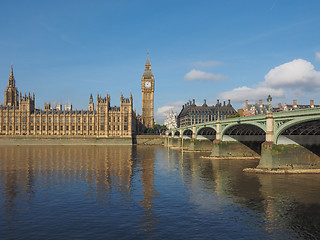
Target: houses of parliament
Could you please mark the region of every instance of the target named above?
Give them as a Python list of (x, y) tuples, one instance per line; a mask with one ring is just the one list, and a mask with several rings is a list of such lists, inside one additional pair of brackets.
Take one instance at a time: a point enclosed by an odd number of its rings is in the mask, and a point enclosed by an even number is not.
[(148, 54), (144, 72), (141, 80), (142, 102), (142, 116), (138, 115), (133, 109), (133, 98), (131, 93), (129, 98), (124, 98), (121, 92), (120, 99), (120, 106), (111, 107), (110, 102), (110, 94), (103, 97), (98, 94), (95, 104), (91, 93), (87, 110), (72, 110), (72, 105), (66, 106), (63, 110), (61, 105), (53, 106), (46, 103), (44, 109), (39, 109), (35, 108), (35, 94), (22, 94), (18, 92), (12, 66), (6, 90), (4, 96), (4, 104), (0, 106), (0, 135), (94, 135), (100, 137), (110, 137), (114, 136), (123, 137), (131, 137), (139, 133), (143, 133), (145, 129), (154, 127), (154, 77), (151, 71), (151, 65)]

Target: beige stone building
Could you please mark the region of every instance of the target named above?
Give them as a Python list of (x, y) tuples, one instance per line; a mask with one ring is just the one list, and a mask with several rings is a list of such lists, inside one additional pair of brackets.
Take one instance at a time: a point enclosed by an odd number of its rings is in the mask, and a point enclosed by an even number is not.
[(110, 102), (110, 97), (107, 93), (106, 97), (97, 94), (96, 104), (94, 104), (92, 94), (90, 95), (88, 110), (71, 110), (70, 106), (64, 110), (61, 109), (61, 104), (59, 108), (52, 108), (49, 104), (45, 104), (45, 110), (35, 108), (35, 95), (30, 93), (22, 95), (17, 90), (12, 67), (7, 87), (5, 93), (4, 105), (0, 105), (0, 135), (94, 135), (104, 137), (114, 136), (125, 137), (130, 137), (143, 131), (145, 127), (143, 122), (147, 123), (147, 127), (153, 127), (153, 103), (154, 81), (151, 71), (151, 65), (148, 57), (145, 67), (145, 72), (142, 79), (142, 97), (143, 101), (142, 106), (142, 116), (137, 116), (133, 108), (133, 98), (131, 94), (129, 98), (124, 98), (121, 92), (120, 101), (120, 106), (111, 107)]
[(142, 91), (142, 116), (136, 114), (133, 108), (133, 98), (131, 93), (129, 98), (124, 98), (121, 92), (120, 101), (120, 106), (111, 107), (110, 102), (110, 97), (107, 93), (106, 97), (97, 94), (96, 104), (94, 104), (92, 93), (90, 96), (88, 110), (73, 110), (70, 104), (62, 111), (62, 105), (57, 105), (53, 107), (49, 104), (45, 104), (44, 110), (35, 108), (35, 95), (30, 93), (22, 95), (17, 89), (12, 66), (4, 98), (4, 105), (0, 105), (0, 135), (94, 135), (104, 137), (118, 136), (121, 137), (129, 137), (141, 133), (147, 128), (154, 126), (154, 80), (148, 55), (143, 76), (141, 81)]
[(149, 60), (149, 54), (148, 54), (146, 63), (145, 64), (145, 70), (142, 77), (141, 81), (142, 101), (142, 124), (147, 128), (154, 128), (154, 99), (155, 81), (153, 73), (151, 71), (151, 64)]

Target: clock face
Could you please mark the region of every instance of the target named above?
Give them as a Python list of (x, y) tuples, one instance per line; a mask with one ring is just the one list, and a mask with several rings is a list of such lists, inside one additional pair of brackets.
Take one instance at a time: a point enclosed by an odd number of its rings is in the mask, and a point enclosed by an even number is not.
[(151, 86), (151, 82), (150, 81), (146, 81), (145, 83), (145, 87), (148, 88), (152, 87)]

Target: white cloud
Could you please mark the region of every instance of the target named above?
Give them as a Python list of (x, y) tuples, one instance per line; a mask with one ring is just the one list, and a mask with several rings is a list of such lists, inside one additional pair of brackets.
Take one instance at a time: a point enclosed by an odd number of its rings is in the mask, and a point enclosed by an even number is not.
[(301, 59), (297, 59), (290, 62), (281, 65), (270, 70), (266, 76), (265, 74), (265, 82), (261, 83), (264, 86), (276, 88), (282, 87), (285, 88), (298, 89), (300, 88), (310, 90), (315, 90), (315, 88), (320, 87), (320, 73), (315, 70), (313, 65), (309, 62), (305, 60)]
[(225, 99), (231, 99), (232, 102), (243, 102), (244, 100), (255, 101), (259, 100), (260, 99), (266, 99), (269, 94), (273, 97), (284, 97), (285, 95), (284, 91), (281, 89), (264, 88), (264, 87), (251, 88), (244, 86), (242, 87), (236, 88), (230, 91), (224, 92), (220, 94), (220, 98)]
[(178, 102), (169, 103), (165, 105), (158, 108), (156, 112), (157, 123), (163, 124), (164, 120), (166, 119), (167, 115), (171, 110), (176, 113), (179, 114), (182, 108), (182, 105), (185, 103), (182, 101), (176, 101)]
[(297, 59), (290, 62), (283, 64), (272, 69), (265, 75), (265, 81), (259, 83), (254, 87), (250, 88), (245, 86), (236, 88), (230, 91), (224, 92), (220, 95), (221, 98), (226, 99), (230, 99), (235, 102), (243, 102), (244, 100), (255, 101), (266, 98), (269, 94), (273, 97), (278, 98), (285, 97), (286, 93), (286, 90), (290, 90), (291, 93), (295, 96), (302, 96), (304, 92), (312, 92), (320, 90), (320, 72), (316, 71), (311, 63), (305, 60), (301, 59)]
[(199, 70), (193, 69), (184, 76), (184, 79), (188, 81), (200, 80), (211, 81), (218, 81), (227, 79), (229, 77), (220, 74), (216, 75), (216, 74), (204, 72)]
[(316, 52), (316, 60), (320, 61), (320, 52)]
[(217, 61), (196, 61), (198, 62), (194, 62), (193, 65), (197, 67), (201, 67), (204, 68), (217, 66), (222, 64), (221, 62)]

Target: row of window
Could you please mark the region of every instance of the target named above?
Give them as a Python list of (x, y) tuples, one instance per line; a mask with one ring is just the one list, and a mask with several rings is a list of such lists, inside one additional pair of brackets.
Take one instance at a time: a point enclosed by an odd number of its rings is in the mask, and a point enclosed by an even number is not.
[[(112, 127), (110, 124), (109, 129), (110, 130), (120, 130), (120, 126), (119, 125), (117, 126), (113, 125)], [(72, 130), (73, 131), (75, 130), (75, 126), (71, 126), (69, 129), (69, 126), (65, 126), (65, 132), (66, 131)], [(59, 126), (53, 126), (53, 128), (50, 126), (48, 126), (48, 131), (54, 130), (57, 131)], [(105, 130), (105, 126), (101, 124), (100, 128), (101, 132)], [(26, 131), (26, 125), (23, 125), (22, 128), (23, 131)], [(13, 130), (13, 126), (10, 125), (8, 129), (11, 131)], [(124, 130), (128, 130), (128, 125), (124, 125)], [(64, 131), (64, 127), (62, 126), (60, 126), (60, 131)], [(83, 126), (83, 131), (86, 131), (88, 127), (84, 126)], [(1, 130), (6, 131), (6, 126), (3, 126)], [(42, 126), (42, 130), (45, 131), (46, 131), (46, 126)], [(89, 129), (91, 131), (93, 130), (93, 126), (89, 126), (88, 130)], [(34, 130), (34, 126), (30, 126), (30, 130), (32, 131)], [(36, 126), (36, 130), (38, 131), (40, 130), (40, 126)], [(78, 126), (77, 130), (80, 131), (81, 131), (81, 126)], [(16, 126), (15, 129), (17, 131), (20, 129), (18, 128), (20, 127)], [(98, 126), (96, 126), (96, 131), (98, 130)]]
[[(120, 117), (109, 117), (109, 122), (120, 122)], [(23, 124), (27, 122), (27, 118), (23, 116), (22, 120)], [(105, 117), (100, 117), (100, 122), (103, 123), (105, 122)], [(16, 123), (20, 121), (20, 117), (16, 117), (15, 121)], [(126, 115), (124, 118), (124, 122), (128, 122), (128, 118)], [(9, 117), (9, 122), (12, 123), (13, 121), (13, 117)], [(54, 117), (54, 122), (57, 123), (58, 121), (58, 117)], [(48, 122), (50, 123), (52, 122), (52, 118), (50, 117), (48, 117)], [(81, 123), (81, 119), (79, 116), (77, 119), (78, 124), (79, 123)], [(83, 122), (85, 123), (87, 122), (87, 118), (85, 117), (83, 117)], [(7, 117), (4, 117), (3, 120), (4, 123), (8, 122), (7, 121)], [(71, 120), (72, 123), (76, 122), (75, 121), (75, 117), (72, 117)], [(41, 118), (37, 117), (36, 120), (37, 123), (39, 123)], [(69, 122), (69, 117), (65, 117), (65, 122)], [(89, 120), (90, 123), (92, 123), (94, 118), (90, 117)], [(45, 123), (46, 121), (46, 117), (42, 118), (42, 122)], [(33, 124), (34, 119), (32, 116), (30, 119), (31, 124), (32, 122)], [(64, 122), (64, 118), (62, 116), (60, 119), (60, 122)]]
[[(73, 132), (67, 132), (64, 134), (60, 134), (55, 132), (51, 134), (50, 131), (48, 134), (44, 132), (41, 134), (37, 133), (35, 134), (31, 132), (30, 135), (92, 135), (90, 136), (95, 135), (97, 134), (90, 132), (86, 133), (86, 132), (80, 133), (78, 132), (79, 133)], [(111, 132), (113, 133), (109, 133), (109, 136), (120, 136), (120, 132)], [(10, 133), (7, 134), (9, 135), (21, 135), (18, 133), (14, 133), (10, 132)], [(122, 135), (127, 135), (127, 136), (131, 134), (125, 133)], [(102, 133), (98, 134), (101, 135), (105, 135)], [(22, 135), (27, 135), (24, 133), (22, 133)]]
[(220, 115), (223, 115), (221, 114), (226, 115), (224, 114), (229, 115), (234, 114), (235, 112), (230, 110), (230, 111), (216, 111), (215, 110), (214, 114), (212, 113), (200, 112), (189, 112), (189, 116), (208, 116), (217, 115), (218, 113), (219, 112)]

